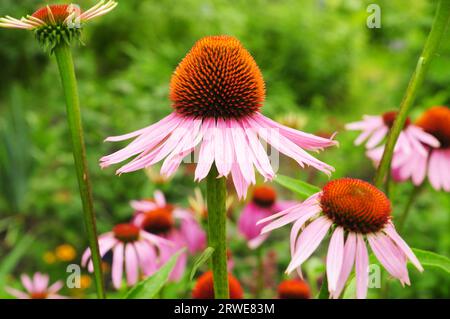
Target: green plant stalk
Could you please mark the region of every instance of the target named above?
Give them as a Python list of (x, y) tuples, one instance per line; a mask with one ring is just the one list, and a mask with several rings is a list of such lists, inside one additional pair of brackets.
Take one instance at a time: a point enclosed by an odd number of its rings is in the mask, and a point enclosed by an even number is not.
[(398, 114), (390, 131), (382, 158), (374, 179), (374, 185), (381, 189), (383, 186), (385, 179), (390, 169), (394, 148), (398, 138), (404, 126), (411, 108), (417, 95), (417, 93), (425, 78), (426, 72), (428, 71), (431, 60), (436, 54), (440, 43), (444, 35), (450, 20), (450, 0), (440, 0), (438, 4), (436, 13), (431, 30), (429, 34), (421, 55), (416, 66), (416, 68), (411, 78), (400, 106)]
[(264, 258), (263, 249), (260, 245), (260, 247), (258, 247), (256, 252), (257, 256), (257, 278), (255, 293), (255, 298), (257, 299), (261, 298), (263, 290), (264, 290)]
[(83, 216), (86, 229), (93, 262), (97, 294), (99, 298), (105, 298), (101, 265), (101, 258), (99, 252), (96, 227), (95, 215), (93, 207), (92, 189), (89, 176), (84, 139), (81, 118), (77, 83), (71, 51), (70, 47), (66, 44), (60, 44), (54, 51), (59, 70), (66, 101), (67, 116), (71, 137), (74, 160), (79, 187), (80, 195), (83, 207)]
[(209, 246), (214, 248), (214, 251), (211, 257), (211, 263), (214, 281), (214, 291), (216, 299), (229, 299), (229, 290), (227, 264), (226, 226), (226, 182), (224, 177), (217, 179), (218, 173), (214, 164), (207, 177), (207, 196), (208, 218), (208, 240)]
[(423, 183), (419, 186), (414, 186), (414, 188), (412, 191), (404, 209), (402, 213), (399, 217), (396, 223), (397, 227), (397, 228), (400, 232), (404, 227), (405, 223), (410, 211), (418, 196), (423, 188), (424, 183)]

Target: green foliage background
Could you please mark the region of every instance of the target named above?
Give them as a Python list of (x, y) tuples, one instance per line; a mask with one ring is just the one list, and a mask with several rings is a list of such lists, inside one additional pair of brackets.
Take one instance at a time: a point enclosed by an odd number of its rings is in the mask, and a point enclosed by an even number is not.
[[(105, 137), (125, 133), (149, 125), (171, 112), (168, 96), (168, 85), (172, 71), (197, 39), (207, 35), (226, 34), (236, 36), (252, 54), (263, 72), (267, 87), (267, 101), (262, 112), (278, 120), (289, 114), (295, 114), (301, 121), (301, 129), (310, 132), (338, 133), (340, 148), (324, 152), (319, 157), (337, 168), (334, 177), (351, 176), (370, 180), (375, 170), (364, 155), (364, 148), (352, 145), (356, 134), (342, 130), (345, 123), (360, 119), (363, 114), (378, 114), (398, 106), (430, 27), (434, 11), (434, 3), (426, 0), (374, 1), (344, 0), (204, 0), (160, 1), (122, 0), (113, 12), (92, 22), (84, 29), (84, 45), (73, 49), (79, 82), (85, 132), (100, 232), (108, 231), (113, 224), (128, 220), (132, 213), (128, 203), (131, 199), (150, 196), (156, 186), (141, 172), (114, 177), (114, 169), (100, 170), (97, 159), (120, 146), (102, 143)], [(21, 272), (48, 271), (54, 279), (63, 278), (66, 269), (60, 264), (47, 265), (41, 255), (62, 243), (70, 243), (81, 253), (87, 245), (80, 214), (81, 206), (72, 165), (72, 156), (65, 116), (65, 107), (54, 58), (42, 52), (30, 32), (1, 29), (0, 34), (0, 63), (2, 70), (0, 93), (0, 262), (27, 234), (35, 238), (18, 262), (3, 276), (9, 285), (18, 286), (17, 279)], [(448, 194), (436, 192), (428, 185), (413, 210), (402, 234), (411, 246), (436, 252), (448, 256), (450, 249), (449, 221), (450, 199)], [(412, 118), (431, 105), (450, 105), (450, 42), (448, 34), (415, 103)], [(426, 271), (423, 275), (411, 270), (412, 287), (403, 289), (393, 280), (384, 296), (395, 298), (413, 298), (450, 297), (448, 274), (438, 271)], [(252, 279), (256, 254), (245, 247), (244, 240), (231, 243), (236, 261), (235, 275), (245, 283)], [(181, 171), (172, 182), (162, 187), (170, 200), (186, 206), (186, 195), (193, 193), (192, 177)], [(280, 280), (289, 258), (287, 230), (275, 233), (265, 249), (277, 252)], [(30, 0), (2, 0), (0, 15), (22, 16), (37, 9), (42, 3)], [(294, 168), (287, 160), (280, 169), (281, 173), (301, 178), (320, 186), (327, 181), (327, 177)], [(394, 218), (400, 213), (411, 190), (411, 184), (394, 185)], [(368, 3), (378, 3), (382, 9), (382, 28), (367, 29)], [(168, 297), (188, 297), (187, 287), (192, 284), (187, 280), (167, 290)], [(96, 1), (79, 0), (82, 8), (90, 8)], [(371, 289), (371, 297), (381, 297), (380, 289)], [(284, 198), (292, 198), (293, 194), (284, 191)], [(275, 292), (269, 290), (266, 297), (272, 297)], [(234, 213), (235, 220), (239, 213), (239, 205)]]

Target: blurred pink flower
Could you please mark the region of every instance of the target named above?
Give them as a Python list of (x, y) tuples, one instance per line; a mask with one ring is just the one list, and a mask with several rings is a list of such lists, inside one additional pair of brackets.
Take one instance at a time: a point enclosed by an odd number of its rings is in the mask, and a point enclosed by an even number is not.
[[(160, 263), (164, 264), (169, 259), (182, 248), (187, 247), (191, 254), (204, 250), (206, 246), (206, 234), (191, 212), (171, 205), (167, 203), (162, 192), (156, 190), (153, 200), (148, 200), (132, 201), (131, 205), (135, 210), (136, 214), (133, 220), (133, 224), (148, 232), (165, 238), (174, 244), (171, 246), (167, 246), (161, 249)], [(175, 267), (170, 276), (170, 279), (176, 281), (180, 279), (184, 273), (187, 261), (187, 252), (183, 252), (180, 256)]]
[(393, 175), (400, 180), (412, 179), (413, 184), (417, 186), (423, 183), (426, 176), (434, 189), (450, 192), (450, 108), (443, 106), (437, 106), (429, 109), (420, 117), (416, 124), (419, 127), (436, 138), (440, 143), (440, 145), (430, 145), (426, 146), (426, 153), (418, 152), (404, 155), (405, 161), (400, 165), (393, 166)]
[[(171, 249), (175, 244), (163, 238), (147, 232), (132, 224), (119, 224), (114, 227), (112, 231), (99, 236), (99, 247), (101, 258), (110, 250), (113, 254), (112, 265), (112, 278), (113, 286), (117, 289), (121, 288), (124, 268), (125, 268), (127, 285), (131, 286), (135, 284), (141, 279), (140, 275), (144, 277), (152, 275), (163, 263), (161, 261), (163, 257), (162, 252), (166, 249)], [(88, 268), (89, 272), (93, 272), (93, 268), (90, 249), (88, 248), (84, 253), (82, 257), (82, 265)]]
[[(389, 199), (379, 190), (372, 185), (362, 180), (348, 178), (344, 178), (328, 182), (321, 192), (314, 194), (302, 203), (260, 221), (262, 223), (271, 222), (261, 230), (263, 234), (290, 223), (294, 223), (291, 232), (290, 242), (291, 250), (291, 261), (287, 269), (288, 274), (297, 268), (301, 276), (300, 267), (311, 255), (317, 248), (331, 228), (332, 234), (328, 250), (326, 263), (329, 293), (332, 298), (338, 298), (355, 264), (357, 298), (366, 298), (368, 286), (368, 272), (369, 260), (365, 240), (367, 240), (375, 255), (388, 272), (395, 278), (399, 279), (402, 285), (410, 283), (407, 266), (408, 258), (419, 271), (423, 271), (422, 266), (410, 248), (398, 234), (391, 220), (391, 205)], [(344, 243), (345, 233), (347, 235)]]
[(118, 174), (131, 172), (149, 167), (165, 159), (161, 168), (161, 175), (170, 176), (174, 174), (185, 157), (189, 155), (198, 147), (200, 153), (193, 157), (196, 162), (195, 180), (200, 181), (207, 176), (214, 164), (217, 169), (219, 177), (231, 175), (238, 197), (245, 198), (248, 186), (255, 183), (254, 167), (267, 180), (271, 180), (275, 174), (261, 139), (271, 145), (280, 152), (296, 160), (300, 166), (309, 165), (329, 175), (334, 168), (316, 159), (304, 150), (315, 151), (338, 144), (331, 139), (322, 138), (283, 126), (262, 115), (259, 111), (265, 99), (265, 84), (259, 68), (253, 58), (236, 38), (228, 36), (211, 36), (199, 40), (178, 66), (171, 79), (170, 97), (174, 111), (162, 120), (150, 126), (122, 136), (108, 137), (106, 141), (115, 142), (135, 138), (128, 146), (110, 155), (101, 158), (101, 167), (107, 167), (134, 157), (130, 162), (117, 170)]
[[(366, 154), (377, 166), (381, 160), (384, 150), (384, 141), (397, 116), (397, 112), (387, 112), (380, 116), (364, 116), (364, 120), (357, 122), (346, 124), (346, 130), (353, 130), (362, 131), (355, 141), (355, 145), (359, 145), (366, 141), (366, 145), (367, 150)], [(439, 147), (439, 141), (434, 137), (415, 125), (411, 124), (409, 118), (400, 134), (395, 147), (392, 162), (393, 176), (401, 179), (395, 170), (404, 165), (410, 165), (410, 157), (418, 153), (422, 156), (426, 156), (428, 152), (428, 147)]]
[(59, 290), (63, 287), (62, 281), (58, 281), (53, 284), (49, 287), (49, 276), (38, 272), (31, 278), (25, 274), (21, 275), (21, 279), (22, 283), (26, 290), (26, 292), (23, 292), (10, 287), (5, 287), (6, 291), (13, 296), (19, 299), (63, 299), (68, 298), (57, 294)]
[(275, 213), (286, 209), (296, 204), (296, 202), (290, 201), (277, 201), (277, 195), (275, 189), (266, 185), (263, 185), (254, 187), (252, 199), (244, 208), (238, 220), (238, 227), (239, 231), (248, 241), (249, 248), (254, 249), (260, 246), (267, 238), (269, 234), (260, 235), (261, 231), (264, 226), (263, 224), (257, 224), (258, 221), (270, 216)]

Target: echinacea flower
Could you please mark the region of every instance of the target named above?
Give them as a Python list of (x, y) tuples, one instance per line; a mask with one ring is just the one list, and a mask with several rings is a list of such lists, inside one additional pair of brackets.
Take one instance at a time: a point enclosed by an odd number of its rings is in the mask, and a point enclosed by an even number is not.
[(450, 192), (450, 109), (445, 106), (435, 106), (426, 111), (417, 121), (416, 125), (433, 136), (439, 141), (440, 145), (429, 145), (426, 147), (427, 151), (425, 154), (419, 153), (410, 154), (401, 166), (396, 167), (394, 173), (402, 180), (411, 178), (413, 183), (418, 186), (423, 183), (426, 176), (434, 189)]
[(117, 2), (110, 0), (108, 1), (102, 0), (93, 7), (83, 12), (77, 4), (64, 4), (48, 5), (39, 9), (32, 14), (18, 19), (8, 16), (0, 18), (0, 27), (7, 28), (21, 29), (34, 31), (37, 39), (42, 44), (52, 50), (60, 43), (65, 43), (70, 44), (71, 40), (79, 38), (82, 26), (85, 22), (108, 13), (117, 6)]
[[(380, 116), (364, 116), (362, 121), (346, 124), (346, 130), (353, 130), (362, 131), (355, 141), (356, 146), (366, 142), (367, 155), (377, 166), (381, 160), (385, 146), (383, 142), (391, 129), (397, 115), (396, 111), (387, 112)], [(427, 133), (419, 127), (411, 123), (410, 119), (408, 118), (403, 129), (400, 134), (396, 143), (392, 160), (392, 168), (394, 169), (404, 164), (410, 155), (418, 153), (424, 156), (427, 154), (427, 146), (438, 147), (440, 142), (431, 135)]]
[[(112, 278), (113, 286), (117, 289), (121, 288), (124, 269), (126, 273), (126, 281), (128, 286), (132, 286), (142, 277), (150, 276), (160, 268), (161, 251), (173, 246), (171, 242), (161, 237), (147, 232), (132, 224), (118, 224), (109, 232), (99, 236), (99, 251), (102, 258), (107, 252), (112, 251)], [(88, 248), (82, 256), (82, 265), (88, 268), (89, 272), (93, 272), (93, 268), (90, 249)]]
[[(214, 299), (214, 290), (213, 273), (210, 271), (204, 273), (198, 278), (192, 291), (192, 297), (195, 299)], [(228, 274), (229, 291), (230, 299), (243, 299), (243, 290), (238, 280), (232, 275)]]
[(261, 231), (264, 225), (262, 224), (257, 225), (258, 221), (270, 216), (275, 213), (286, 209), (294, 205), (297, 202), (287, 201), (277, 201), (277, 194), (274, 188), (266, 185), (255, 186), (253, 190), (252, 200), (245, 206), (238, 220), (238, 227), (239, 231), (248, 241), (249, 248), (254, 249), (258, 247), (266, 240), (269, 235), (268, 233), (261, 235)]
[(107, 167), (134, 157), (130, 162), (117, 170), (118, 174), (131, 172), (151, 166), (164, 159), (161, 169), (161, 174), (167, 176), (173, 175), (185, 157), (191, 154), (199, 145), (199, 153), (194, 159), (197, 163), (194, 180), (200, 181), (207, 176), (214, 164), (220, 177), (226, 177), (231, 174), (239, 198), (245, 197), (249, 184), (255, 184), (254, 166), (266, 180), (271, 180), (275, 174), (265, 150), (260, 141), (262, 139), (280, 152), (296, 160), (300, 166), (309, 165), (328, 174), (332, 171), (332, 167), (316, 159), (304, 150), (317, 151), (336, 144), (333, 140), (318, 137), (283, 126), (264, 116), (259, 112), (265, 98), (265, 84), (259, 68), (251, 55), (236, 38), (229, 36), (209, 36), (199, 40), (177, 67), (172, 77), (170, 88), (170, 98), (172, 102), (173, 111), (170, 115), (153, 125), (125, 135), (107, 138), (106, 141), (115, 142), (135, 138), (128, 146), (110, 155), (101, 158), (101, 167)]
[(21, 280), (22, 284), (26, 290), (26, 292), (23, 292), (10, 287), (5, 287), (6, 291), (13, 296), (19, 299), (63, 299), (68, 298), (58, 294), (58, 292), (63, 286), (63, 281), (58, 281), (49, 286), (49, 275), (43, 274), (36, 272), (33, 277), (29, 277), (29, 276), (25, 274), (21, 275)]
[(290, 280), (285, 280), (280, 283), (277, 290), (279, 299), (311, 299), (311, 294), (309, 285), (303, 280), (299, 279), (288, 279)]
[[(186, 246), (191, 254), (195, 253), (203, 250), (206, 246), (206, 234), (191, 212), (185, 210), (171, 205), (167, 203), (162, 192), (156, 190), (153, 200), (148, 200), (132, 201), (131, 204), (136, 213), (132, 223), (149, 233), (163, 237), (173, 243), (173, 245), (164, 247), (160, 252), (160, 263), (164, 264), (167, 261), (177, 252)], [(187, 260), (187, 252), (183, 252), (179, 257), (175, 266), (169, 278), (175, 281), (179, 280), (185, 271)]]
[(302, 203), (265, 219), (260, 222), (271, 222), (262, 231), (262, 234), (290, 223), (294, 223), (291, 232), (290, 240), (291, 254), (291, 261), (287, 269), (288, 273), (300, 267), (318, 247), (328, 232), (332, 232), (331, 239), (328, 250), (326, 263), (329, 293), (331, 297), (338, 298), (341, 293), (354, 265), (355, 266), (357, 298), (366, 298), (368, 286), (368, 270), (369, 262), (366, 244), (366, 239), (375, 255), (391, 276), (400, 280), (401, 284), (410, 285), (407, 267), (407, 258), (419, 271), (423, 271), (422, 266), (410, 248), (398, 234), (391, 220), (391, 204), (385, 194), (369, 183), (361, 180), (350, 178), (343, 178), (328, 182), (322, 191), (311, 196)]

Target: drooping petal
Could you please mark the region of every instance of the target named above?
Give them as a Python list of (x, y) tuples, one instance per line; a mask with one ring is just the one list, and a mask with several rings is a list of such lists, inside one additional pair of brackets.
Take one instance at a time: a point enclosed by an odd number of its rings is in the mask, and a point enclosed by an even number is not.
[(122, 281), (123, 268), (124, 254), (124, 244), (120, 243), (114, 247), (113, 251), (112, 272), (112, 279), (113, 285), (116, 289), (120, 289)]
[(286, 272), (288, 273), (292, 272), (295, 268), (300, 267), (303, 262), (314, 252), (321, 242), (327, 233), (332, 224), (331, 220), (324, 216), (318, 218), (305, 228), (305, 229), (300, 235), (298, 240), (297, 249), (294, 256), (291, 261)]
[(344, 247), (344, 253), (343, 262), (341, 270), (337, 284), (334, 293), (330, 296), (333, 298), (339, 298), (340, 295), (350, 274), (352, 269), (355, 262), (356, 248), (356, 234), (349, 231)]
[(137, 282), (139, 273), (138, 268), (138, 261), (136, 251), (133, 244), (130, 243), (125, 245), (125, 263), (127, 280), (127, 284), (130, 286), (134, 285)]
[(336, 289), (337, 283), (341, 270), (343, 261), (344, 253), (344, 231), (342, 227), (337, 227), (334, 232), (331, 238), (328, 250), (326, 264), (328, 283), (328, 288), (330, 293), (333, 293)]
[(368, 285), (368, 269), (369, 263), (367, 249), (362, 235), (358, 233), (356, 240), (356, 254), (355, 263), (356, 285), (356, 297), (359, 299), (365, 299), (367, 295)]

